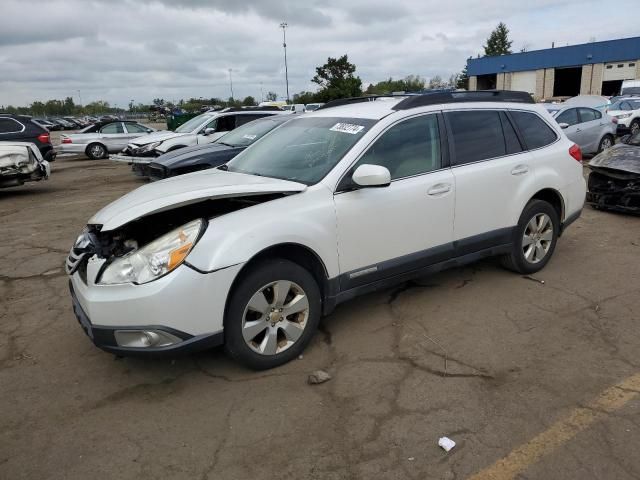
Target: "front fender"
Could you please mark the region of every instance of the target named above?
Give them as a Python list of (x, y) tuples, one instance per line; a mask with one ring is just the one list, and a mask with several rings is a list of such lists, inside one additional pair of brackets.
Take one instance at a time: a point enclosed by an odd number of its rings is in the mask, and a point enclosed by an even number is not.
[(206, 231), (187, 259), (190, 264), (203, 271), (212, 271), (246, 262), (265, 249), (282, 244), (297, 244), (313, 251), (325, 265), (329, 277), (337, 276), (339, 272), (337, 257), (337, 245), (335, 212), (330, 192), (322, 185), (315, 188), (296, 194), (273, 200), (214, 218), (210, 221)]

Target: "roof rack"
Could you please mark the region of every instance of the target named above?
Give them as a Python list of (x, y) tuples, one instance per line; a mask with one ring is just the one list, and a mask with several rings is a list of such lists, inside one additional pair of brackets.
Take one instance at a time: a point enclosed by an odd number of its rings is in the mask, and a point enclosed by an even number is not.
[(404, 98), (410, 94), (397, 94), (375, 95), (356, 97), (346, 98), (329, 101), (319, 108), (317, 110), (352, 104), (357, 103), (370, 102), (380, 98), (390, 98), (397, 97)]
[(493, 90), (480, 90), (478, 91), (458, 91), (427, 93), (408, 97), (393, 106), (393, 110), (405, 110), (418, 107), (432, 105), (452, 103), (481, 102), (498, 102), (535, 103), (532, 97), (529, 93), (521, 91)]
[(246, 106), (242, 107), (228, 107), (215, 112), (222, 113), (232, 112), (253, 111), (281, 111), (280, 107), (274, 106), (265, 106), (261, 107), (257, 106)]

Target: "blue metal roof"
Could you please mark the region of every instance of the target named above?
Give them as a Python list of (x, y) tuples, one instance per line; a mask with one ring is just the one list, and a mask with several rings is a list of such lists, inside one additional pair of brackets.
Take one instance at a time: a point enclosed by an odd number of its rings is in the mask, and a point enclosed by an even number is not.
[(545, 68), (552, 68), (578, 66), (588, 64), (634, 60), (640, 60), (640, 37), (629, 38), (605, 41), (562, 47), (489, 57), (475, 58), (467, 60), (468, 75), (473, 76), (506, 72), (535, 70)]

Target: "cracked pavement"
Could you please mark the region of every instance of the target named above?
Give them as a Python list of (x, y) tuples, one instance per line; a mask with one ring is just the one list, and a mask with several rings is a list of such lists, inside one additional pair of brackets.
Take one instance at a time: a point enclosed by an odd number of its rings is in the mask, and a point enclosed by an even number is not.
[[(124, 164), (59, 158), (49, 181), (0, 191), (0, 467), (0, 478), (84, 479), (88, 478), (257, 479), (288, 478), (301, 479), (463, 479), (487, 467), (617, 382), (640, 371), (640, 218), (586, 210), (561, 239), (550, 265), (530, 279), (504, 271), (493, 261), (486, 261), (373, 293), (343, 305), (327, 318), (302, 358), (278, 369), (255, 373), (239, 367), (217, 350), (171, 360), (118, 359), (93, 347), (73, 317), (63, 265), (66, 253), (86, 221), (97, 209), (141, 184)], [(636, 398), (603, 418), (517, 476), (521, 479), (640, 479), (640, 401)], [(307, 375), (318, 368), (328, 370), (333, 379), (321, 385), (307, 385)], [(439, 437), (450, 436), (458, 444), (448, 455), (436, 445)]]

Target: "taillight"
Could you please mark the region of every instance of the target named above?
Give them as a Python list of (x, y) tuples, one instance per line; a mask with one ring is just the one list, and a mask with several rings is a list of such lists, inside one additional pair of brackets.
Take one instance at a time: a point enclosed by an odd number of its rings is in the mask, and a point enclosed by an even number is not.
[(61, 143), (64, 144), (70, 144), (72, 143), (72, 139), (68, 137), (64, 137), (61, 139)]
[(41, 133), (37, 138), (40, 143), (49, 143), (50, 141), (50, 137), (49, 133)]
[(581, 150), (578, 145), (574, 144), (569, 150), (569, 154), (576, 160), (579, 162), (583, 161), (582, 160), (582, 154)]

